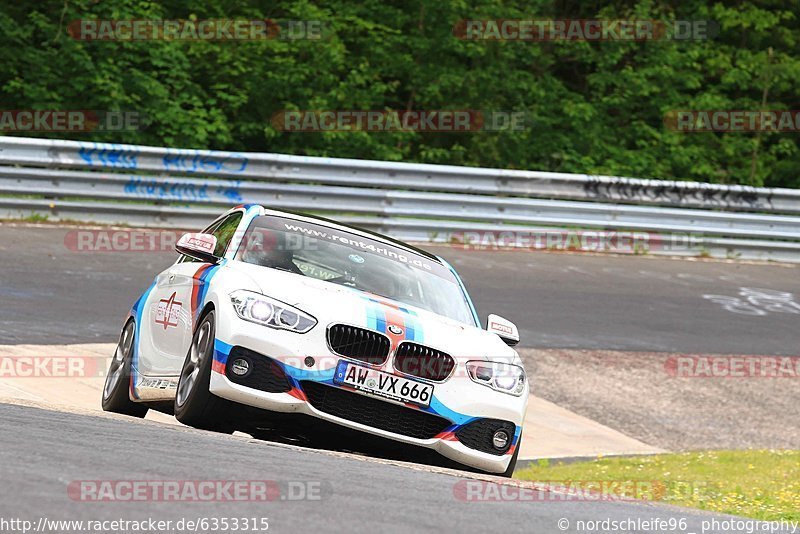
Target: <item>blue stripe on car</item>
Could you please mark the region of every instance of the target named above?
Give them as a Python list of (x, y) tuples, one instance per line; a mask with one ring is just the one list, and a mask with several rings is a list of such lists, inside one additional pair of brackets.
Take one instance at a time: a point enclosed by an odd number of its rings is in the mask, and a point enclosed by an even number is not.
[(139, 353), (139, 348), (141, 327), (145, 304), (150, 294), (156, 286), (157, 280), (155, 280), (147, 290), (137, 299), (132, 308), (131, 313), (134, 319), (134, 337), (133, 350), (131, 364), (131, 383), (129, 389), (134, 399), (139, 399), (138, 394), (135, 387), (137, 374)]

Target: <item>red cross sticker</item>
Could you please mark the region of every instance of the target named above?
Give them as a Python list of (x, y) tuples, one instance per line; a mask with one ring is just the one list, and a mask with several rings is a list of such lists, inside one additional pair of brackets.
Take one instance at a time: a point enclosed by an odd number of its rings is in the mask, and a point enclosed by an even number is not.
[(182, 302), (175, 301), (176, 293), (175, 291), (169, 298), (160, 300), (157, 309), (155, 323), (163, 325), (165, 330), (169, 327), (176, 327), (178, 324), (178, 320), (179, 314), (182, 308)]

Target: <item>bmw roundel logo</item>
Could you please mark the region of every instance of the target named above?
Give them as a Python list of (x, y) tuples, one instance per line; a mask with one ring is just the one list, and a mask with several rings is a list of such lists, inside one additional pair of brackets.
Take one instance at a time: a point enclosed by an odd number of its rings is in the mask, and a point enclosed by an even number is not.
[(388, 326), (388, 331), (393, 334), (396, 335), (400, 335), (403, 333), (403, 329), (396, 325), (392, 325), (394, 324)]

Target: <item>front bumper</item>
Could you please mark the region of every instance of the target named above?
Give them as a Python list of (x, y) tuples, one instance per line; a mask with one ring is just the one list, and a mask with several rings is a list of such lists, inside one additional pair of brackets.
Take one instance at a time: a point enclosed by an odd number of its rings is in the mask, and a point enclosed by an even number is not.
[[(455, 373), (446, 382), (436, 383), (430, 407), (426, 409), (404, 406), (360, 393), (333, 383), (333, 376), (337, 362), (343, 358), (332, 353), (327, 347), (324, 330), (317, 328), (306, 334), (270, 330), (268, 338), (264, 334), (265, 327), (239, 321), (234, 332), (227, 333), (218, 329), (210, 386), (210, 393), (234, 402), (274, 412), (303, 414), (359, 431), (436, 451), (443, 456), (465, 465), (488, 472), (501, 473), (507, 469), (520, 438), (528, 393), (516, 397), (492, 390), (469, 379), (463, 362), (459, 362)], [(389, 404), (391, 409), (422, 411), (447, 420), (450, 424), (434, 436), (422, 439), (376, 427), (320, 410), (310, 402), (302, 384), (313, 382), (348, 392), (349, 395), (364, 395), (365, 404)], [(232, 347), (242, 347), (277, 362), (288, 378), (291, 390), (279, 393), (271, 393), (236, 383), (225, 375)], [(481, 419), (492, 419), (511, 422), (515, 429), (510, 448), (502, 455), (485, 452), (470, 447), (459, 441), (456, 434), (467, 425)], [(380, 370), (392, 373), (391, 358)], [(311, 368), (304, 363), (307, 356), (315, 358)]]

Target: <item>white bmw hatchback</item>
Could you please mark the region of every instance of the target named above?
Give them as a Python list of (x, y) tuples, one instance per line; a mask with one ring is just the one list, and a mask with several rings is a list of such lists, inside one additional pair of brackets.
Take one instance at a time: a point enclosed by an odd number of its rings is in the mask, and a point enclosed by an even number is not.
[(226, 212), (201, 233), (184, 235), (178, 243), (179, 258), (137, 299), (125, 324), (104, 387), (102, 402), (104, 410), (143, 417), (151, 406), (173, 412), (179, 421), (195, 427), (231, 433), (255, 412), (285, 416), (302, 414), (353, 430), (433, 450), (451, 460), (474, 469), (510, 476), (517, 460), (529, 388), (521, 360), (512, 346), (520, 340), (514, 324), (492, 314), (484, 331), (466, 290), (454, 269), (441, 258), (392, 239), (316, 217), (270, 210), (258, 205), (243, 205)]

